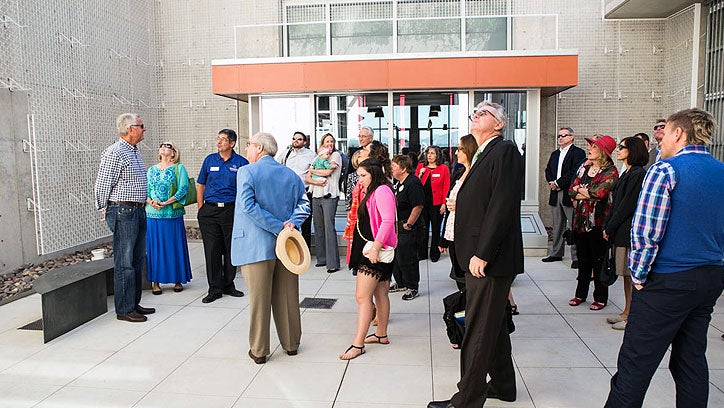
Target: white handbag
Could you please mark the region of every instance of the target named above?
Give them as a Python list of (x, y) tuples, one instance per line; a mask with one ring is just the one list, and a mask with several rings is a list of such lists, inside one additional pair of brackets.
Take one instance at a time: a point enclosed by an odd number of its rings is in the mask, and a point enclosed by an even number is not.
[[(395, 253), (395, 247), (390, 247), (388, 248), (380, 248), (378, 255), (379, 262), (386, 263), (392, 263), (394, 259)], [(359, 220), (357, 220), (356, 226), (359, 236), (366, 242), (363, 248), (363, 254), (368, 253), (372, 250), (374, 241), (367, 240), (362, 234), (359, 228)], [(369, 258), (366, 254), (365, 256)]]

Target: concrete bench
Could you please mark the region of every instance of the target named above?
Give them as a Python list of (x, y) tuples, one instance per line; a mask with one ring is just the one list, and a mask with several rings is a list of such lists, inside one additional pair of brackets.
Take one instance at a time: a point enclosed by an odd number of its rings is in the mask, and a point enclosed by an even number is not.
[(38, 278), (33, 284), (34, 291), (41, 294), (44, 343), (46, 343), (107, 312), (107, 296), (113, 293), (113, 275), (114, 267), (112, 258), (107, 258), (102, 260), (80, 263), (52, 270)]

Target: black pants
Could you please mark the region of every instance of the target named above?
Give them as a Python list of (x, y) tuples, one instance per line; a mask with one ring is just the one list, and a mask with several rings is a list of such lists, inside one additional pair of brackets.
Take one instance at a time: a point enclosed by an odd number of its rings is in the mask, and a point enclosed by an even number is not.
[(307, 196), (309, 200), (310, 213), (301, 226), (301, 233), (308, 247), (311, 248), (311, 234), (312, 216), (311, 212), (312, 204), (311, 206), (312, 200), (312, 194), (308, 192)]
[(455, 246), (454, 241), (448, 241), (448, 246), (449, 256), (451, 260), (451, 267), (450, 278), (454, 280), (459, 290), (465, 289), (465, 270), (458, 262), (456, 257)]
[[(438, 258), (440, 253), (438, 248), (440, 239), (441, 227), (443, 216), (440, 212), (441, 205), (434, 205), (426, 203), (423, 208), (422, 213), (422, 223), (424, 231), (420, 244), (418, 255), (420, 259), (427, 259), (427, 253), (428, 241), (430, 245), (429, 253), (431, 258), (435, 254), (435, 258)], [(432, 225), (431, 236), (431, 240), (429, 240), (428, 231)]]
[[(457, 385), (459, 391), (452, 397), (452, 404), (456, 407), (482, 407), (489, 387), (494, 389), (500, 395), (511, 396), (516, 395), (515, 371), (512, 363), (510, 338), (506, 320), (506, 307), (508, 303), (508, 295), (513, 277), (492, 277), (476, 278), (466, 272), (466, 302), (465, 333), (461, 350), (461, 378)], [(494, 372), (490, 384), (486, 384), (486, 377), (490, 372)]]
[(421, 233), (419, 226), (414, 226), (410, 231), (403, 229), (402, 222), (398, 222), (398, 244), (395, 251), (395, 258), (393, 264), (393, 274), (395, 281), (399, 287), (418, 290), (420, 278), (419, 265), (416, 243), (417, 235)]
[(668, 274), (650, 273), (642, 290), (633, 290), (631, 307), (617, 364), (618, 372), (611, 378), (611, 389), (605, 407), (641, 407), (651, 379), (670, 344), (671, 350), (669, 369), (676, 385), (676, 407), (697, 408), (707, 406), (709, 389), (709, 374), (706, 357), (707, 332), (714, 306), (724, 287), (724, 269), (720, 266), (703, 266), (686, 271)]
[(230, 250), (233, 225), (234, 205), (228, 204), (224, 207), (217, 207), (212, 204), (204, 204), (198, 213), (197, 217), (202, 236), (205, 256), (207, 278), (209, 286), (208, 294), (216, 294), (235, 289), (234, 280), (236, 273), (236, 269), (231, 263)]
[(607, 249), (607, 243), (603, 238), (601, 227), (594, 227), (591, 231), (580, 233), (576, 233), (576, 245), (578, 257), (578, 269), (577, 286), (574, 296), (586, 300), (588, 294), (590, 283), (593, 275), (594, 286), (593, 299), (598, 302), (606, 304), (608, 299), (608, 287), (599, 281), (600, 270), (603, 262), (603, 258)]

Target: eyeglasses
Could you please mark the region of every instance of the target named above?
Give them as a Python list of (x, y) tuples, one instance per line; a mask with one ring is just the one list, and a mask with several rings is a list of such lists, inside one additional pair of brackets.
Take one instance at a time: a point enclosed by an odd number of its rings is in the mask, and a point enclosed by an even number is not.
[(570, 136), (573, 136), (570, 134), (558, 134), (557, 136), (558, 138), (562, 138)]
[(665, 128), (665, 125), (655, 125), (653, 128), (653, 130), (661, 130)]
[(133, 124), (128, 127), (140, 127), (141, 129), (145, 129), (145, 125), (143, 124)]
[(304, 141), (305, 139), (300, 137), (296, 137), (291, 140), (295, 141)]
[(486, 114), (488, 114), (497, 120), (497, 118), (493, 113), (486, 109), (480, 109), (480, 110), (472, 112), (468, 117), (470, 121), (472, 121), (477, 117), (481, 117), (485, 115)]
[(617, 146), (619, 150), (627, 149), (627, 146), (623, 145), (624, 144), (620, 144)]
[(216, 141), (222, 141), (229, 142), (229, 139), (225, 137), (218, 137), (217, 136)]
[(174, 151), (176, 151), (175, 150), (172, 144), (168, 143), (164, 143), (160, 144), (159, 148), (161, 148), (165, 147)]

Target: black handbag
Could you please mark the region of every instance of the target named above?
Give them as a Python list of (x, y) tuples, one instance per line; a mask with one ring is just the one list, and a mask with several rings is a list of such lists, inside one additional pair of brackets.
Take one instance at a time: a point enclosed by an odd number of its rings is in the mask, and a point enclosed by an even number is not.
[(607, 251), (604, 255), (599, 276), (599, 281), (605, 285), (610, 286), (614, 284), (617, 279), (615, 257), (615, 250), (613, 245), (608, 245)]

